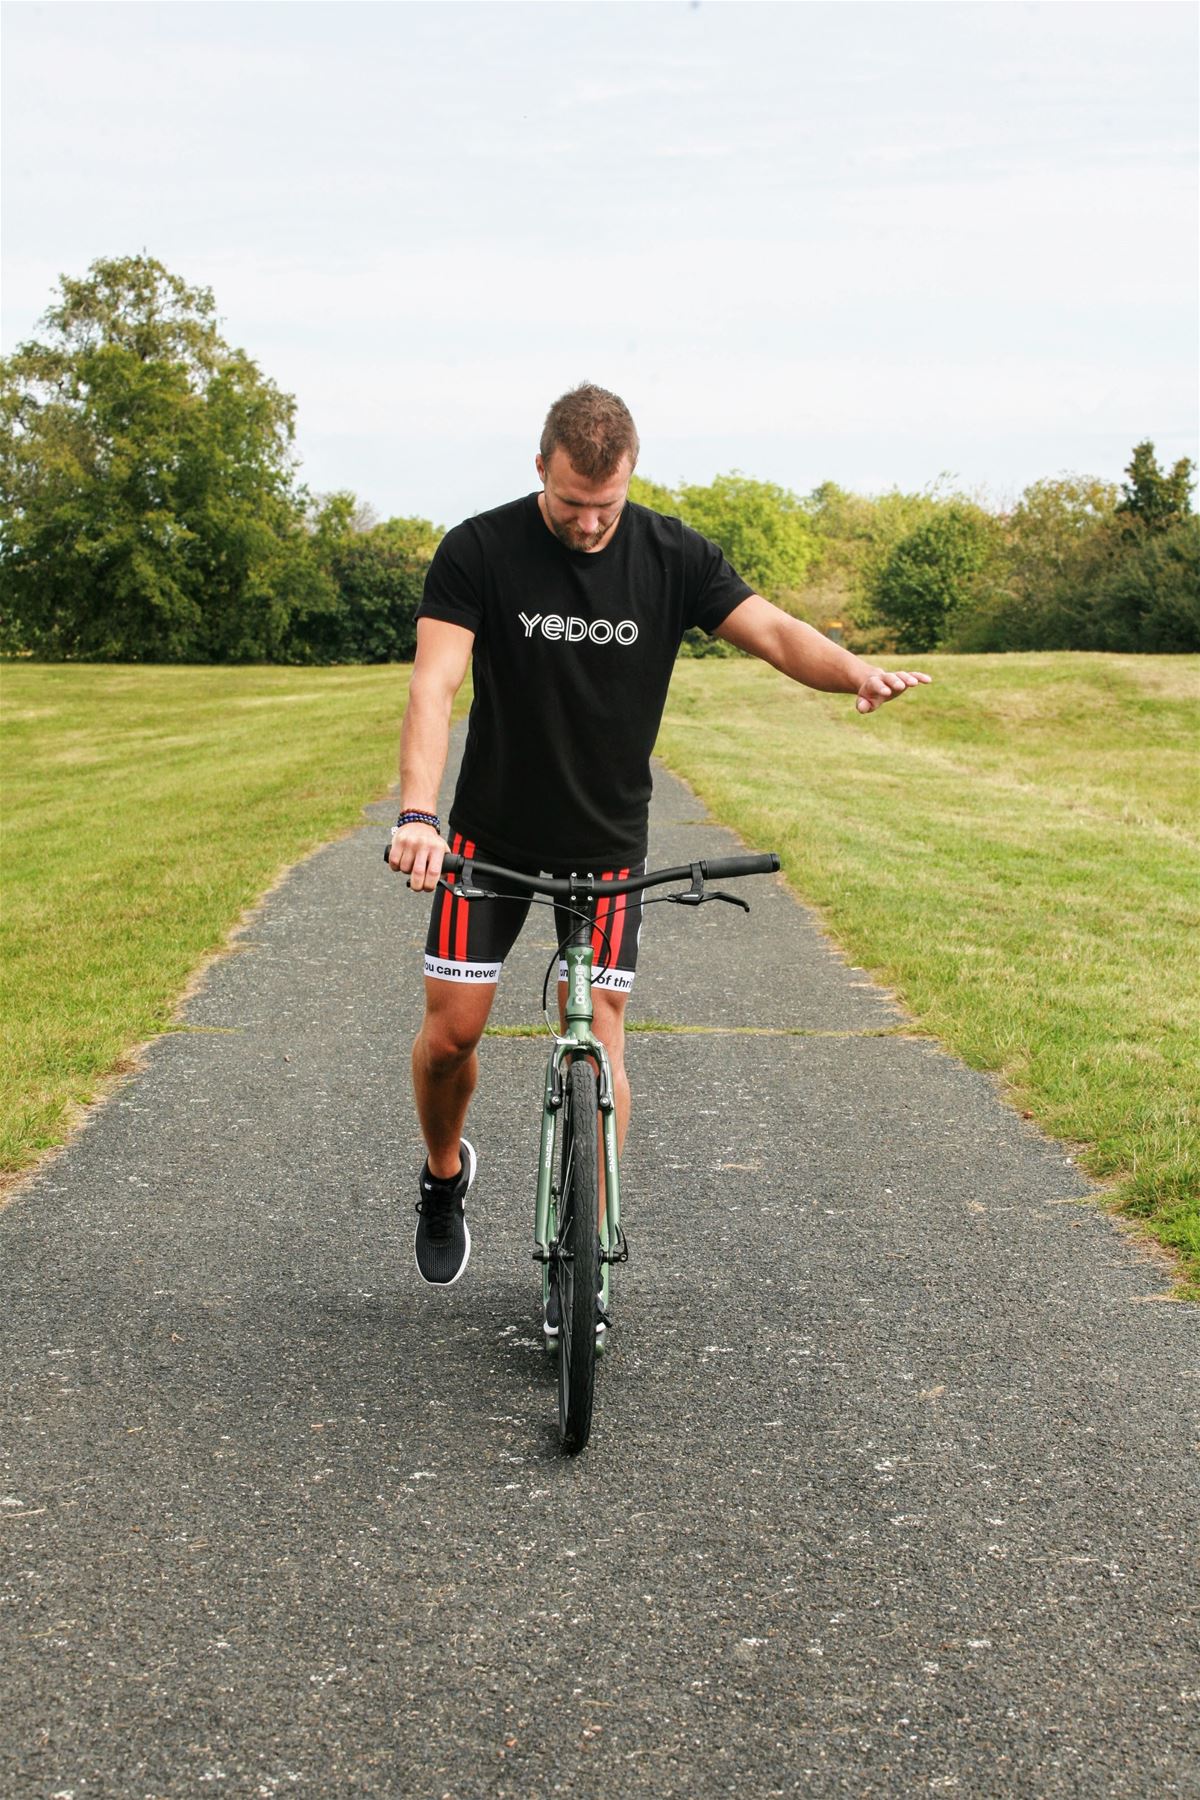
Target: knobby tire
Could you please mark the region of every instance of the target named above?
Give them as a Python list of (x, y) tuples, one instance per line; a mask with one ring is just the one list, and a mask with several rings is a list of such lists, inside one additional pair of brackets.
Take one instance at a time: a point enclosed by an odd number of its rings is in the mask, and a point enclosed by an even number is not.
[(595, 1068), (589, 1060), (579, 1057), (569, 1065), (563, 1111), (558, 1243), (560, 1254), (558, 1265), (560, 1320), (558, 1351), (559, 1422), (563, 1448), (572, 1455), (586, 1447), (590, 1431), (595, 1381), (598, 1274), (598, 1104)]

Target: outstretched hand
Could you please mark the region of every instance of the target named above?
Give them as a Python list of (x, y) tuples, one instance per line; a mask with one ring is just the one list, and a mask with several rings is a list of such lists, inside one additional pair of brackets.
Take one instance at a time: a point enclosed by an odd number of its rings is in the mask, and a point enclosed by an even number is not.
[(871, 713), (887, 702), (899, 696), (912, 687), (930, 683), (932, 679), (929, 675), (917, 672), (887, 672), (878, 669), (859, 687), (855, 710), (863, 714)]

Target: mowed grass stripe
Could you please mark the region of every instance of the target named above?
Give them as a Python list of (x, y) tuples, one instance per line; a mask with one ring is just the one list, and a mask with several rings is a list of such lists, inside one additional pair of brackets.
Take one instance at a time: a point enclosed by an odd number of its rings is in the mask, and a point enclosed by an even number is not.
[(79, 1110), (135, 1046), (166, 1026), (194, 970), (288, 865), (361, 820), (361, 806), (395, 781), (397, 733), (407, 693), (408, 669), (393, 666), (345, 669), (46, 666), (12, 662), (1, 668), (4, 798), (2, 954), (4, 1055), (0, 1083), (0, 1170), (12, 1173), (64, 1138)]
[(1053, 1134), (1080, 1145), (1086, 1169), (1114, 1181), (1115, 1199), (1184, 1257), (1192, 1294), (1200, 1294), (1200, 981), (1195, 946), (1200, 873), (1196, 699), (1200, 698), (1200, 659), (1050, 655), (925, 658), (936, 685), (863, 720), (845, 699), (801, 693), (774, 672), (744, 660), (679, 665), (659, 751), (708, 806), (755, 847), (780, 847), (789, 879), (853, 956), (896, 992), (918, 1024), (973, 1066), (1000, 1074), (1014, 1102)]

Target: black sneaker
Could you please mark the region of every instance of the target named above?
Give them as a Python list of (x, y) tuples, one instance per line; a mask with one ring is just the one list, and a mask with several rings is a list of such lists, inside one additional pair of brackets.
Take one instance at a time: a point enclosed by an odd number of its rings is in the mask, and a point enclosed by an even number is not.
[(544, 1309), (543, 1332), (548, 1345), (557, 1344), (560, 1328), (560, 1301), (557, 1281), (551, 1277), (548, 1296)]
[(418, 1272), (429, 1285), (451, 1286), (463, 1275), (469, 1259), (471, 1240), (465, 1217), (465, 1198), (475, 1176), (476, 1156), (470, 1142), (461, 1139), (461, 1168), (457, 1178), (449, 1182), (432, 1177), (426, 1162), (419, 1177), (418, 1221), (415, 1240), (415, 1255)]
[[(548, 1347), (556, 1346), (560, 1332), (561, 1310), (557, 1281), (551, 1279), (548, 1296), (544, 1310), (543, 1325), (543, 1333)], [(597, 1293), (597, 1318), (596, 1331), (598, 1339), (602, 1338), (611, 1322), (611, 1316), (604, 1311), (602, 1300), (602, 1293)]]

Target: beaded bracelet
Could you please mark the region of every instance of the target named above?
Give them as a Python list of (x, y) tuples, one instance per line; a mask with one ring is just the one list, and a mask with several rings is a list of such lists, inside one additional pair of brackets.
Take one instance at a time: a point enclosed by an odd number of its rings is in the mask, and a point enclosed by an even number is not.
[(436, 814), (420, 810), (411, 809), (400, 812), (397, 822), (397, 828), (413, 823), (421, 823), (429, 826), (440, 834), (441, 828), (440, 820)]

